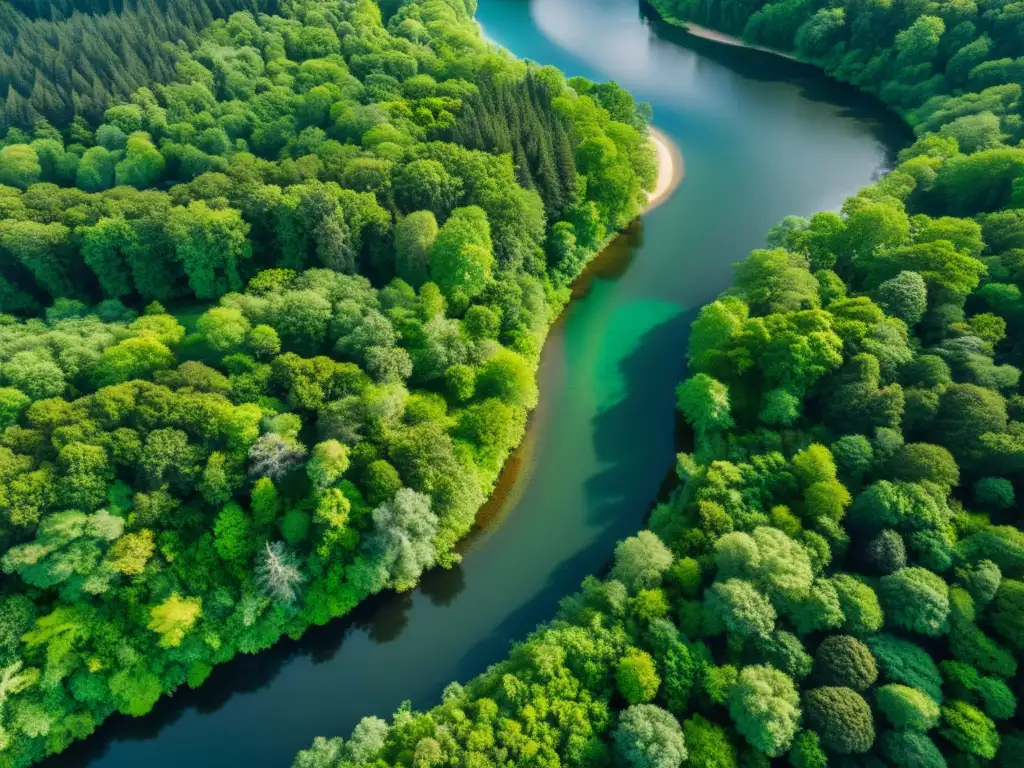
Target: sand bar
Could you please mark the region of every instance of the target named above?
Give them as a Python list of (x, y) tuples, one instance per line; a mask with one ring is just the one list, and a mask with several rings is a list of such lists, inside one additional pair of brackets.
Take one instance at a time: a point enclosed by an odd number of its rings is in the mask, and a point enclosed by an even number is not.
[(648, 193), (648, 204), (645, 212), (649, 211), (669, 198), (683, 180), (684, 174), (684, 166), (682, 154), (676, 145), (663, 133), (652, 125), (649, 129), (650, 140), (655, 149), (658, 169), (657, 181), (654, 189)]

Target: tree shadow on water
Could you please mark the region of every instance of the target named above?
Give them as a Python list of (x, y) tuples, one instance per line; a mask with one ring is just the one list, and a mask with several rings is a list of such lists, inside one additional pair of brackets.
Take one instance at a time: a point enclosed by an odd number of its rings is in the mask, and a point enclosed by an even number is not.
[(837, 109), (839, 116), (858, 120), (867, 125), (875, 138), (887, 147), (901, 147), (914, 141), (914, 133), (905, 122), (879, 98), (852, 85), (833, 79), (817, 66), (768, 51), (720, 42), (691, 33), (680, 27), (663, 21), (648, 3), (641, 0), (638, 11), (641, 18), (659, 39), (692, 51), (709, 60), (725, 67), (746, 79), (764, 83), (785, 83), (795, 86), (803, 98), (813, 102), (829, 104)]
[[(585, 483), (586, 523), (600, 530), (592, 541), (552, 569), (543, 588), (505, 618), (493, 631), (464, 653), (456, 664), (454, 679), (464, 682), (507, 656), (510, 643), (522, 639), (538, 625), (553, 618), (562, 599), (576, 591), (585, 576), (601, 572), (609, 565), (616, 542), (640, 529), (659, 494), (671, 484), (668, 477), (673, 473), (676, 433), (674, 387), (684, 371), (684, 354), (692, 312), (684, 312), (647, 330), (630, 354), (618, 363), (627, 394), (619, 403), (593, 417), (593, 435), (602, 469)], [(424, 701), (413, 701), (415, 706), (429, 706), (436, 703), (446, 681), (435, 686)]]
[(685, 371), (685, 352), (691, 313), (682, 312), (647, 332), (630, 354), (621, 361), (619, 368), (625, 384), (625, 395), (613, 405), (597, 414), (593, 420), (593, 438), (598, 460), (605, 469), (588, 480), (586, 490), (588, 522), (622, 530), (617, 522), (623, 515), (632, 518), (631, 511), (648, 504), (657, 490), (657, 486), (674, 457), (675, 411), (675, 387)]

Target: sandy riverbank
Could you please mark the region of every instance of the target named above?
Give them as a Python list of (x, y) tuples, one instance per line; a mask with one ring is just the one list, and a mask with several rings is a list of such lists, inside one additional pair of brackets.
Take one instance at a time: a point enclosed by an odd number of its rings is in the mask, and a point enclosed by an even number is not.
[(682, 153), (676, 145), (664, 134), (653, 126), (649, 126), (649, 133), (650, 140), (655, 149), (658, 169), (657, 181), (654, 189), (648, 193), (648, 205), (644, 212), (649, 211), (669, 198), (683, 180), (684, 174), (684, 165)]
[(705, 27), (689, 21), (685, 21), (680, 24), (689, 34), (726, 45), (762, 51), (768, 53), (795, 61), (800, 61), (795, 56), (776, 49), (747, 42), (739, 38), (720, 31)]

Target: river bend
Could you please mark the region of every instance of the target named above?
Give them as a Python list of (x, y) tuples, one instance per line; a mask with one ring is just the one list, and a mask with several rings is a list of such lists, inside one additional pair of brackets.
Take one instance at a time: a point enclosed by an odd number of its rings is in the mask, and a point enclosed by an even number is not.
[(544, 348), (539, 377), (541, 399), (515, 467), (467, 545), (461, 567), (429, 573), (420, 588), (408, 594), (379, 596), (347, 619), (310, 631), (300, 643), (286, 641), (258, 656), (239, 659), (215, 671), (203, 687), (161, 701), (149, 716), (135, 720), (115, 715), (94, 736), (46, 764), (103, 768), (238, 766), (284, 766), (317, 735), (347, 734), (364, 714), (390, 715), (404, 699), (424, 708), (437, 701), (446, 683), (471, 677), (506, 655), (509, 644), (552, 615), (559, 600), (609, 560), (615, 541), (638, 530), (674, 458), (673, 387), (683, 374), (687, 329), (696, 309), (729, 285), (732, 264), (763, 243), (764, 232), (783, 216), (837, 208), (846, 197), (892, 166), (894, 151), (908, 140), (907, 130), (879, 104), (805, 66), (760, 52), (719, 45), (643, 21), (634, 0), (480, 0), (478, 17), (487, 36), (522, 57), (557, 66), (568, 74), (615, 80), (654, 107), (655, 124), (677, 144), (685, 158), (686, 179), (672, 197), (623, 233), (592, 265)]

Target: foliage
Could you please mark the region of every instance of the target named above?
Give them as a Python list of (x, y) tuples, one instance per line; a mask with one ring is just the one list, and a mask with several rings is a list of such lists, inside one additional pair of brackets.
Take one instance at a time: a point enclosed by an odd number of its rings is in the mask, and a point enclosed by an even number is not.
[[(183, 684), (200, 686), (215, 666), (346, 614), (374, 591), (412, 589), (426, 568), (457, 563), (456, 543), (466, 534), (537, 401), (536, 366), (547, 328), (571, 295), (567, 286), (613, 233), (636, 218), (655, 179), (644, 111), (618, 86), (566, 81), (558, 71), (519, 61), (485, 43), (461, 0), (389, 4), (260, 0), (19, 3), (0, 5), (5, 38), (0, 45), (0, 411), (0, 670), (11, 669), (0, 714), (0, 764), (28, 766), (86, 736), (114, 711), (138, 717)], [(615, 638), (605, 666), (622, 659), (622, 685), (645, 702), (657, 697), (661, 673), (644, 645)], [(348, 756), (370, 755), (383, 722), (365, 724)], [(651, 593), (642, 612), (652, 617), (668, 613), (667, 598)], [(661, 574), (634, 562), (636, 588)], [(681, 697), (684, 650), (668, 690)]]

